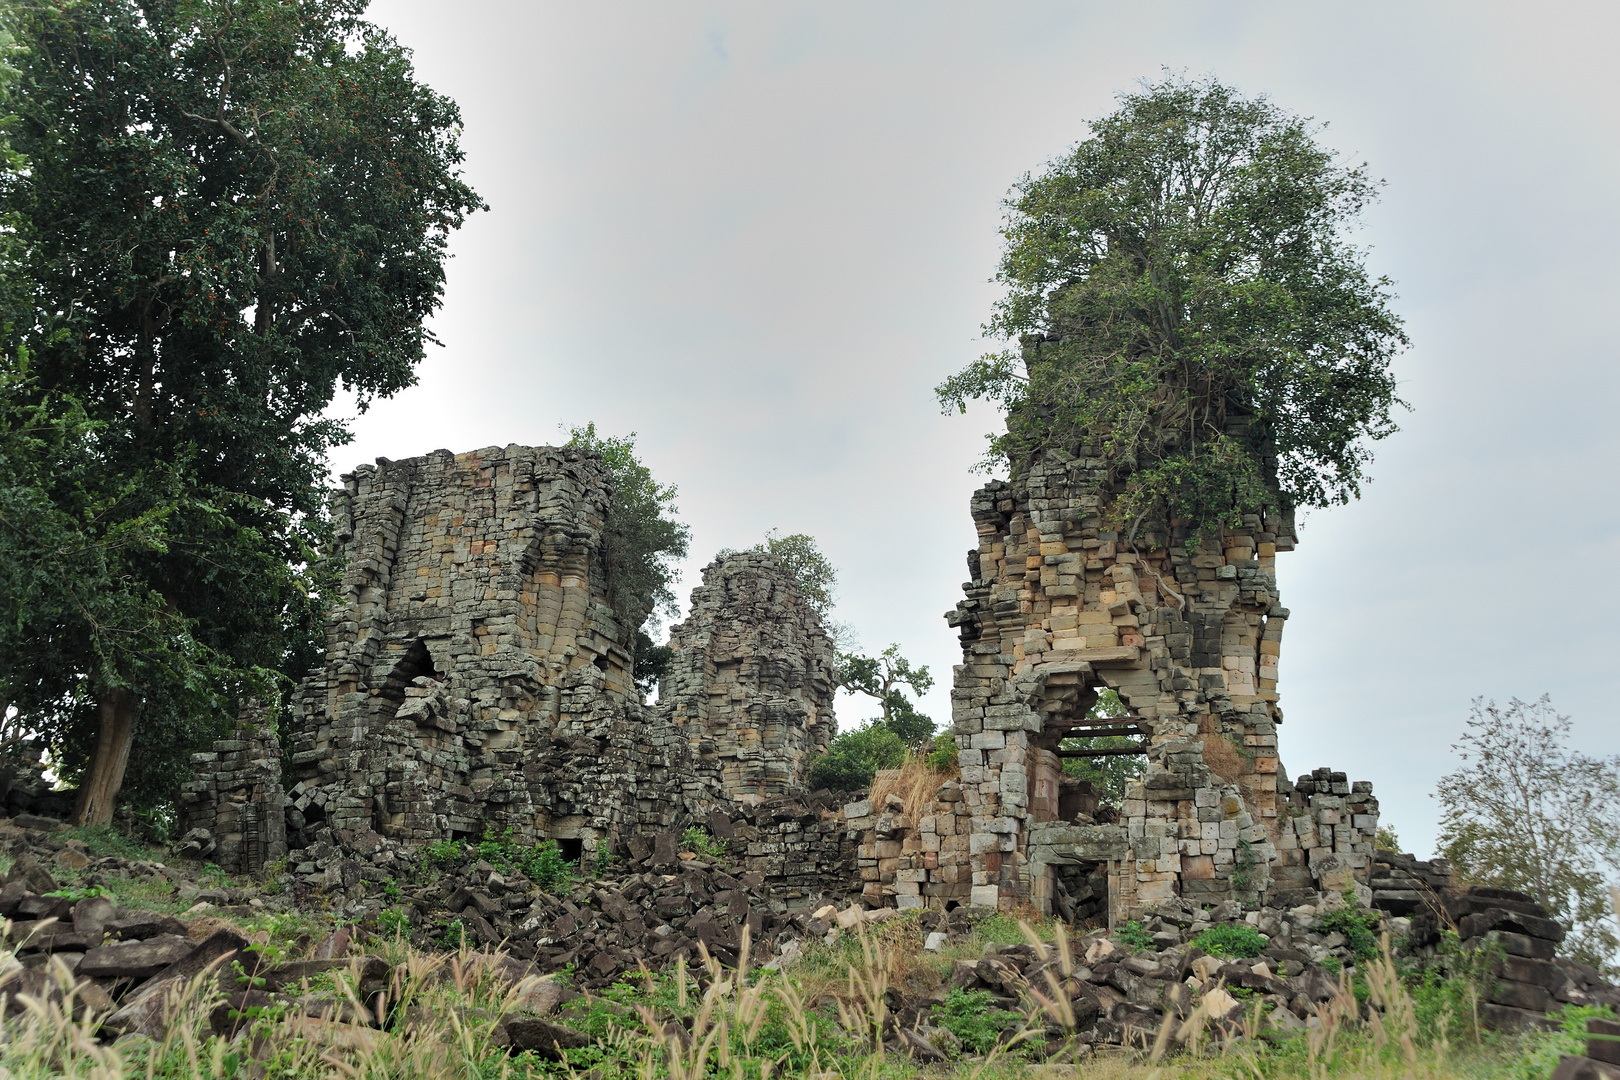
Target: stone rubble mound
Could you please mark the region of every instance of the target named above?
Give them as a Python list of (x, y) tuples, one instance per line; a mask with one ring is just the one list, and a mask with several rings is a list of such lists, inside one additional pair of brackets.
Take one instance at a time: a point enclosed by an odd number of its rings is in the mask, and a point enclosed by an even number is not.
[(1567, 1004), (1620, 1006), (1620, 990), (1606, 982), (1595, 969), (1554, 954), (1567, 932), (1530, 895), (1510, 890), (1476, 886), (1464, 890), (1451, 889), (1435, 894), (1413, 918), (1408, 947), (1431, 957), (1438, 953), (1444, 931), (1454, 928), (1464, 949), (1491, 949), (1499, 955), (1491, 967), (1494, 978), (1488, 1000), (1480, 1006), (1481, 1021), (1496, 1029), (1523, 1030), (1548, 1027), (1547, 1013)]

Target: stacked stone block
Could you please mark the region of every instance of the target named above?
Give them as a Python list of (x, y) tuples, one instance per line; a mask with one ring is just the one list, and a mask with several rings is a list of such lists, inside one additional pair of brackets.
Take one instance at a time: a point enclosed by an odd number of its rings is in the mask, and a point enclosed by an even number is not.
[(210, 751), (193, 755), (194, 778), (182, 785), (179, 808), (184, 828), (210, 859), (228, 873), (246, 875), (288, 855), (284, 810), (286, 801), (281, 784), (281, 753), (270, 711), (255, 701), (242, 710), (236, 731), (228, 738), (215, 741)]
[(660, 709), (685, 734), (699, 777), (714, 783), (733, 800), (757, 802), (783, 795), (800, 783), (812, 758), (824, 751), (836, 727), (833, 706), (837, 685), (835, 649), (819, 618), (772, 555), (743, 551), (715, 561), (703, 570), (703, 584), (693, 591), (689, 618), (671, 630), (672, 664), (660, 684)]
[(862, 895), (871, 906), (895, 906), (901, 909), (966, 905), (970, 894), (969, 861), (971, 818), (960, 784), (948, 780), (913, 820), (900, 796), (890, 794), (878, 802), (867, 798), (845, 805), (842, 812), (847, 828), (859, 840), (856, 855)]
[[(296, 871), (327, 873), (359, 852), (361, 877), (386, 877), (404, 849), (434, 841), (496, 833), (519, 842), (568, 841), (574, 850), (703, 821), (715, 808), (780, 795), (795, 786), (832, 731), (833, 655), (831, 643), (785, 569), (767, 554), (733, 554), (708, 566), (689, 619), (674, 632), (674, 664), (652, 708), (632, 683), (629, 638), (646, 612), (613, 610), (603, 567), (603, 533), (612, 480), (597, 456), (573, 447), (508, 447), (376, 463), (345, 476), (332, 510), (345, 575), (328, 624), (326, 662), (299, 685), (288, 706), (290, 805), (281, 813), (280, 789), (254, 788), (242, 778), (257, 769), (279, 772), (280, 758), (261, 739), (200, 756), (185, 808), (186, 825), (235, 836), (238, 821), (290, 823)], [(241, 869), (257, 869), (272, 847), (249, 844)]]
[(1349, 782), (1346, 774), (1321, 767), (1289, 784), (1279, 783), (1282, 794), (1274, 875), (1281, 886), (1341, 893), (1352, 889), (1364, 905), (1371, 905), (1374, 894), (1371, 885), (1379, 807), (1369, 782)]
[[(1230, 900), (1256, 904), (1273, 886), (1288, 815), (1279, 816), (1277, 663), (1287, 612), (1279, 603), (1274, 558), (1295, 545), (1291, 517), (1246, 515), (1240, 527), (1205, 536), (1178, 522), (1144, 522), (1130, 535), (1110, 527), (1101, 513), (1108, 486), (1099, 458), (1048, 452), (1013, 481), (992, 481), (972, 499), (980, 545), (969, 553), (965, 599), (945, 617), (960, 631), (964, 654), (953, 684), (953, 725), (970, 819), (970, 903), (1003, 909), (1049, 902), (1048, 867), (1087, 860), (1085, 848), (1071, 837), (1060, 854), (1032, 848), (1036, 827), (1051, 820), (1060, 741), (1108, 686), (1148, 728), (1147, 770), (1119, 810), (1129, 847), (1123, 851), (1099, 833), (1089, 857), (1109, 864), (1115, 914), (1129, 915), (1178, 895), (1207, 904)], [(1377, 810), (1370, 789), (1322, 792), (1308, 849), (1289, 826), (1290, 850), (1326, 849), (1334, 857), (1299, 855), (1302, 880), (1319, 870), (1365, 883)]]

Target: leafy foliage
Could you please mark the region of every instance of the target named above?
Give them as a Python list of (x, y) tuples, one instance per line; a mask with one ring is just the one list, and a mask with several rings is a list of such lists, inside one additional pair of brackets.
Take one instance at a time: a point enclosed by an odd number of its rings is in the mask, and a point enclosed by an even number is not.
[(1006, 414), (1007, 430), (992, 439), (988, 461), (1007, 460), (1019, 472), (1035, 453), (1049, 447), (1096, 456), (1119, 487), (1110, 513), (1133, 526), (1149, 515), (1191, 520), (1203, 526), (1236, 523), (1244, 511), (1342, 503), (1360, 494), (1370, 443), (1394, 432), (1395, 385), (1389, 363), (1407, 339), (1390, 307), (1390, 281), (1372, 276), (1346, 234), (1379, 188), (1362, 166), (1346, 167), (1315, 140), (1320, 129), (1261, 98), (1247, 99), (1215, 80), (1172, 76), (1121, 98), (1118, 110), (1091, 123), (1092, 135), (1037, 175), (1022, 177), (1009, 196), (998, 280), (1008, 288), (986, 328), (986, 336), (1018, 343), (972, 364), (936, 388), (943, 407), (964, 412), (968, 399), (990, 399)]
[[(838, 573), (829, 559), (822, 553), (813, 537), (803, 533), (781, 536), (774, 529), (767, 533), (764, 541), (747, 550), (753, 552), (770, 554), (778, 560), (794, 580), (802, 597), (831, 632), (841, 629), (829, 623)], [(717, 557), (733, 554), (732, 549), (723, 549)]]
[(693, 853), (701, 858), (713, 861), (724, 859), (727, 854), (725, 844), (711, 835), (707, 830), (694, 826), (685, 829), (680, 840), (682, 848)]
[[(0, 653), (16, 653), (4, 688), (47, 735), (70, 780), (84, 766), (97, 724), (92, 706), (126, 692), (137, 709), (129, 773), (142, 800), (162, 799), (185, 773), (185, 756), (229, 718), (243, 693), (268, 693), (265, 673), (301, 674), (317, 656), (323, 628), (318, 578), (307, 569), (324, 534), (325, 451), (349, 438), (341, 423), (324, 417), (341, 383), (364, 403), (408, 386), (430, 336), (423, 322), (440, 302), (447, 235), (483, 203), (458, 177), (460, 117), (454, 103), (416, 82), (407, 51), (360, 17), (360, 0), (199, 4), (181, 0), (50, 0), (7, 9), (17, 42), (9, 135), (16, 154), (0, 176), (8, 370), (31, 377), (10, 384), (4, 410), (37, 431), (46, 416), (69, 438), (34, 447), (42, 458), (60, 457), (67, 481), (36, 484), (31, 509), (61, 526), (55, 536), (18, 552), (19, 576), (66, 572), (77, 587), (4, 626)], [(104, 578), (114, 588), (78, 604)]]
[(1008, 1030), (1019, 1025), (1024, 1018), (1019, 1014), (1000, 1008), (995, 1002), (994, 995), (988, 990), (968, 990), (952, 986), (942, 1004), (933, 1006), (931, 1014), (936, 1023), (956, 1037), (965, 1049), (975, 1054), (986, 1054), (994, 1048)]
[(1504, 708), (1482, 698), (1475, 700), (1464, 733), (1452, 749), (1464, 764), (1440, 780), (1437, 791), (1441, 809), (1440, 849), (1463, 881), (1517, 890), (1531, 895), (1571, 931), (1560, 949), (1573, 958), (1613, 972), (1620, 957), (1620, 939), (1612, 923), (1607, 878), (1620, 871), (1620, 757), (1595, 758), (1571, 748), (1571, 718), (1558, 715), (1545, 694), (1533, 703), (1511, 698)]
[(545, 840), (537, 845), (525, 846), (513, 842), (510, 827), (497, 836), (490, 827), (477, 847), (478, 856), (500, 870), (519, 872), (539, 887), (555, 894), (564, 895), (571, 890), (578, 863), (564, 858), (556, 840)]
[(1358, 961), (1365, 961), (1377, 955), (1379, 947), (1378, 934), (1381, 917), (1375, 912), (1361, 909), (1355, 900), (1354, 892), (1345, 895), (1345, 906), (1324, 913), (1317, 918), (1318, 929), (1330, 933), (1336, 932), (1345, 936), (1347, 946)]
[(830, 742), (827, 752), (813, 762), (806, 781), (811, 788), (826, 788), (836, 791), (853, 791), (869, 787), (878, 769), (900, 768), (905, 759), (906, 747), (898, 735), (879, 721), (874, 721), (855, 730), (835, 736)]
[[(675, 563), (689, 554), (690, 528), (676, 516), (677, 487), (659, 484), (635, 453), (635, 432), (623, 438), (599, 435), (594, 422), (570, 429), (570, 445), (596, 452), (611, 473), (614, 489), (604, 526), (603, 556), (610, 602), (627, 627), (639, 632), (650, 616), (678, 614), (677, 600), (672, 586), (677, 578)], [(648, 638), (646, 651), (642, 651), (637, 637), (638, 656), (656, 669), (656, 647)], [(637, 680), (655, 680), (656, 674), (645, 665)]]
[(1129, 951), (1134, 953), (1150, 948), (1152, 944), (1152, 938), (1139, 921), (1132, 919), (1121, 925), (1117, 926), (1112, 935), (1113, 939)]
[(1245, 923), (1211, 926), (1194, 937), (1192, 944), (1210, 955), (1218, 957), (1251, 958), (1261, 955), (1266, 943), (1256, 928)]
[[(1146, 757), (1135, 755), (1113, 755), (1093, 758), (1065, 758), (1062, 762), (1063, 772), (1067, 775), (1092, 783), (1097, 790), (1104, 804), (1117, 807), (1124, 797), (1126, 784), (1141, 777), (1146, 768)], [(1059, 746), (1064, 749), (1110, 749), (1127, 748), (1141, 741), (1127, 736), (1092, 736), (1063, 739)], [(1115, 690), (1104, 688), (1087, 714), (1087, 719), (1092, 721), (1128, 715), (1129, 711)]]
[(894, 732), (908, 748), (918, 749), (927, 746), (934, 738), (935, 726), (930, 718), (918, 711), (902, 689), (907, 686), (917, 696), (929, 692), (934, 681), (925, 665), (913, 666), (909, 660), (899, 654), (899, 644), (891, 644), (880, 655), (868, 656), (853, 652), (839, 652), (838, 657), (839, 687), (877, 699), (882, 705), (882, 716), (874, 721)]

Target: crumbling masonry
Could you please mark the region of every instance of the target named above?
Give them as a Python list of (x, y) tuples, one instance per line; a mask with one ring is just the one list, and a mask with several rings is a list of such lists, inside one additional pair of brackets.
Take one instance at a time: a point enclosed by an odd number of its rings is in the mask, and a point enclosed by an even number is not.
[[(212, 860), (243, 873), (290, 852), (296, 871), (315, 872), (341, 854), (359, 851), (381, 871), (403, 846), (492, 833), (525, 842), (555, 838), (570, 852), (705, 820), (717, 807), (764, 800), (798, 788), (810, 758), (824, 748), (833, 730), (834, 651), (818, 619), (774, 558), (756, 553), (733, 554), (706, 567), (687, 622), (672, 629), (673, 662), (656, 706), (646, 706), (632, 679), (629, 623), (609, 606), (601, 556), (610, 477), (596, 456), (575, 449), (510, 447), (376, 463), (346, 475), (333, 509), (344, 572), (341, 600), (330, 614), (326, 663), (300, 684), (284, 717), (285, 767), (257, 721), (195, 760), (196, 776), (184, 789), (185, 827), (204, 833)], [(759, 852), (802, 870), (818, 856), (784, 850)], [(285, 840), (263, 824), (286, 819)]]
[[(1365, 899), (1378, 814), (1370, 786), (1323, 769), (1291, 784), (1279, 762), (1277, 667), (1287, 609), (1280, 605), (1274, 569), (1277, 553), (1295, 545), (1291, 519), (1252, 516), (1218, 542), (1202, 541), (1186, 526), (1147, 528), (1133, 541), (1105, 528), (1099, 509), (1104, 483), (1100, 462), (1048, 452), (1014, 482), (994, 481), (977, 492), (972, 503), (980, 544), (968, 554), (966, 597), (946, 619), (960, 631), (964, 655), (953, 685), (953, 727), (962, 774), (915, 820), (881, 822), (868, 802), (847, 807), (855, 825), (875, 829), (861, 852), (867, 895), (906, 907), (972, 905), (1008, 910), (1026, 903), (1073, 918), (1102, 909), (1117, 920), (1178, 897), (1197, 906), (1232, 900), (1252, 908), (1315, 892), (1355, 890)], [(1115, 821), (1100, 821), (1061, 771), (1061, 741), (1087, 732), (1084, 718), (1103, 688), (1116, 689), (1131, 715), (1110, 724), (1139, 730), (1146, 746), (1147, 773), (1129, 789)]]
[[(972, 500), (979, 545), (969, 553), (965, 599), (948, 616), (964, 647), (951, 692), (960, 772), (919, 809), (892, 798), (821, 812), (800, 799), (808, 765), (834, 732), (835, 652), (785, 570), (766, 554), (732, 554), (707, 566), (686, 622), (672, 629), (673, 659), (651, 707), (633, 684), (628, 643), (644, 612), (615, 613), (601, 566), (610, 477), (597, 458), (578, 449), (512, 446), (368, 465), (345, 477), (334, 511), (344, 572), (341, 599), (329, 619), (327, 661), (301, 684), (280, 721), (287, 759), (258, 720), (198, 758), (181, 807), (194, 840), (219, 865), (243, 873), (287, 854), (296, 872), (347, 888), (354, 873), (379, 880), (424, 842), (508, 834), (519, 841), (557, 840), (571, 856), (600, 845), (639, 851), (648, 836), (706, 822), (722, 837), (741, 829), (747, 867), (802, 899), (859, 892), (874, 906), (1015, 908), (1026, 903), (1073, 920), (1128, 917), (1165, 902), (1278, 906), (1319, 891), (1367, 890), (1378, 808), (1369, 785), (1323, 769), (1290, 783), (1278, 759), (1277, 665), (1287, 612), (1280, 604), (1273, 565), (1295, 543), (1291, 519), (1251, 517), (1213, 542), (1180, 525), (1147, 523), (1134, 538), (1107, 530), (1099, 511), (1105, 485), (1099, 461), (1049, 452), (1015, 480), (990, 482)], [(1119, 808), (1106, 808), (1061, 771), (1064, 737), (1086, 733), (1086, 714), (1103, 688), (1116, 689), (1131, 715), (1109, 723), (1141, 734), (1147, 769)]]

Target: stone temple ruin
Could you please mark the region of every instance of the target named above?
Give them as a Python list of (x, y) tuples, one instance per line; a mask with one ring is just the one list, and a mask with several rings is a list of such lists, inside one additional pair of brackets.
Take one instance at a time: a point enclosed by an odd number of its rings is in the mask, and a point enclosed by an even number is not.
[[(380, 881), (424, 843), (495, 833), (526, 842), (555, 839), (569, 858), (597, 849), (644, 850), (650, 837), (705, 823), (724, 836), (748, 816), (745, 865), (801, 904), (860, 896), (868, 906), (1021, 908), (1115, 921), (1163, 903), (1277, 905), (1298, 894), (1368, 890), (1378, 806), (1369, 786), (1324, 769), (1290, 782), (1278, 759), (1277, 659), (1287, 610), (1279, 604), (1274, 559), (1295, 543), (1291, 519), (1251, 518), (1217, 544), (1168, 527), (1130, 539), (1106, 530), (1098, 512), (1102, 480), (1096, 462), (1049, 453), (1015, 481), (988, 483), (972, 499), (979, 546), (969, 553), (965, 597), (946, 618), (963, 640), (951, 698), (960, 772), (919, 806), (892, 796), (835, 806), (802, 790), (809, 765), (834, 733), (835, 654), (829, 637), (785, 570), (766, 554), (733, 553), (706, 566), (653, 705), (634, 686), (630, 645), (641, 612), (615, 612), (603, 574), (603, 519), (611, 495), (607, 471), (588, 451), (513, 446), (376, 463), (346, 476), (335, 506), (343, 591), (329, 618), (327, 660), (301, 683), (271, 730), (266, 714), (244, 714), (240, 732), (199, 756), (182, 798), (183, 827), (211, 861), (241, 874), (286, 857), (293, 872), (347, 887), (354, 873)], [(1106, 809), (1061, 770), (1066, 736), (1135, 734), (1147, 769), (1120, 807)], [(1117, 690), (1130, 716), (1097, 724), (1086, 715), (1103, 687)]]

